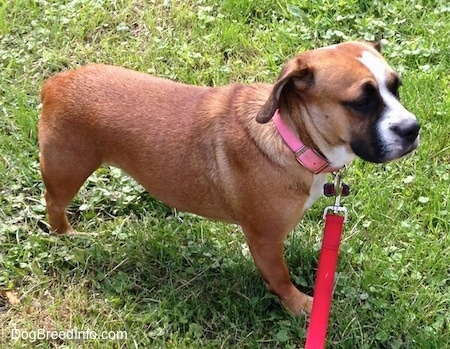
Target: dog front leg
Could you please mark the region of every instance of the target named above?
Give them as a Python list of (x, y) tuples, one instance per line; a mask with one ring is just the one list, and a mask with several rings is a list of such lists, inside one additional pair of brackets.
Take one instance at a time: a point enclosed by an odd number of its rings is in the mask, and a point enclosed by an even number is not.
[(248, 227), (243, 227), (244, 232), (252, 255), (256, 265), (260, 272), (268, 287), (269, 291), (277, 295), (280, 299), (282, 303), (289, 311), (295, 315), (304, 314), (310, 314), (312, 306), (312, 297), (308, 296), (297, 289), (291, 282), (288, 269), (283, 256), (283, 243), (285, 234), (261, 233)]

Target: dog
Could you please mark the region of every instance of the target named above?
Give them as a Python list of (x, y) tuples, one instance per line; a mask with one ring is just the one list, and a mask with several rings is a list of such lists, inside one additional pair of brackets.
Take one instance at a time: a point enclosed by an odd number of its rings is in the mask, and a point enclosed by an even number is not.
[(400, 78), (381, 56), (381, 44), (354, 41), (304, 52), (287, 61), (274, 84), (233, 84), (220, 87), (202, 87), (183, 84), (118, 67), (96, 64), (57, 74), (47, 80), (41, 91), (42, 111), (39, 123), (40, 168), (45, 186), (45, 198), (49, 222), (53, 232), (64, 234), (75, 232), (68, 221), (65, 210), (85, 180), (99, 167), (106, 164), (118, 167), (136, 180), (153, 196), (167, 205), (212, 219), (239, 224), (242, 228), (255, 263), (268, 287), (292, 314), (310, 313), (313, 299), (300, 291), (292, 284), (283, 255), (283, 241), (305, 212), (322, 193), (327, 174), (348, 164), (357, 156), (370, 162), (382, 163), (401, 158), (418, 147), (420, 126), (415, 116), (404, 108), (399, 99)]

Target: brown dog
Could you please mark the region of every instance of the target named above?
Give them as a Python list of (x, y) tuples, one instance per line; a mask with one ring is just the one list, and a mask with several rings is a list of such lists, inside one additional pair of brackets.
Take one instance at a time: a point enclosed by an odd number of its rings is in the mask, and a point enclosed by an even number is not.
[[(50, 224), (57, 233), (68, 233), (73, 231), (66, 217), (65, 209), (89, 175), (104, 163), (117, 166), (134, 178), (157, 198), (168, 205), (206, 217), (241, 224), (255, 262), (270, 290), (279, 296), (283, 304), (294, 314), (311, 311), (312, 299), (299, 291), (291, 282), (283, 256), (283, 240), (299, 221), (307, 208), (321, 195), (327, 172), (344, 166), (357, 155), (368, 161), (383, 162), (399, 158), (417, 147), (419, 126), (414, 116), (400, 104), (398, 94), (400, 79), (379, 54), (379, 46), (360, 42), (351, 42), (299, 54), (285, 64), (275, 84), (231, 85), (216, 88), (185, 85), (118, 67), (102, 65), (90, 65), (54, 76), (45, 82), (41, 95), (43, 106), (39, 124), (40, 166), (46, 189), (45, 196)], [(294, 155), (282, 133), (271, 120), (275, 113), (288, 131), (305, 146)], [(316, 169), (309, 159), (301, 159), (303, 152), (319, 159), (326, 158), (323, 169)]]

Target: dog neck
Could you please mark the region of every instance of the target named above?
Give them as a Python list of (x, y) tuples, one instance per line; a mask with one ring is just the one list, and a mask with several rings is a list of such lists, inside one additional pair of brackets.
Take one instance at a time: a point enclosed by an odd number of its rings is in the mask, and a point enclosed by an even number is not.
[(315, 174), (332, 172), (338, 170), (339, 168), (332, 166), (329, 161), (315, 150), (306, 146), (294, 133), (282, 119), (279, 110), (277, 109), (273, 117), (273, 121), (280, 135), (288, 146), (294, 153), (297, 160), (300, 164), (311, 172)]

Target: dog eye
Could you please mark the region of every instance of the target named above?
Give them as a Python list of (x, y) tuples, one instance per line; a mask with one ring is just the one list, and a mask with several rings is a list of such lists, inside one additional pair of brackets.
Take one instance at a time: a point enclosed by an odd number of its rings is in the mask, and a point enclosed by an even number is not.
[(372, 83), (368, 82), (363, 85), (362, 89), (363, 93), (357, 98), (353, 100), (343, 102), (343, 105), (352, 109), (358, 113), (365, 114), (375, 111), (380, 103), (379, 102), (380, 98), (376, 87)]
[(362, 96), (362, 97), (356, 100), (352, 101), (344, 102), (344, 106), (345, 105), (353, 109), (358, 112), (362, 113), (366, 113), (372, 111), (374, 108), (376, 103), (375, 102), (372, 97), (366, 96)]
[(389, 91), (398, 99), (400, 99), (399, 89), (402, 84), (402, 83), (401, 79), (397, 76), (395, 76), (395, 77), (389, 85), (387, 86)]

